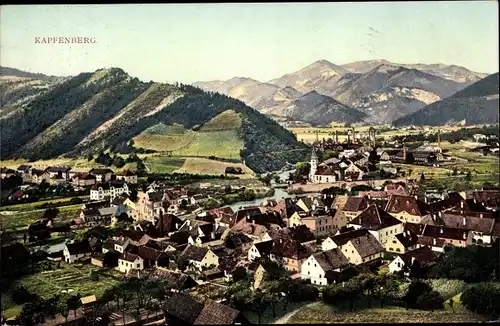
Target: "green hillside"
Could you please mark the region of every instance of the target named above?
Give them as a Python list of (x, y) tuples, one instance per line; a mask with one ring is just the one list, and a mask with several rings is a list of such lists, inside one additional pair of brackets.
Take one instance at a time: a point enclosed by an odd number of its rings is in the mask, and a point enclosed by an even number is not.
[(107, 150), (118, 153), (131, 152), (130, 140), (134, 139), (135, 147), (151, 148), (159, 151), (186, 150), (180, 155), (205, 156), (214, 156), (245, 159), (247, 165), (256, 172), (281, 169), (287, 162), (293, 163), (304, 159), (308, 152), (307, 147), (296, 140), (293, 134), (270, 119), (239, 101), (217, 93), (208, 93), (192, 86), (177, 84), (145, 83), (129, 76), (119, 68), (100, 69), (94, 73), (84, 73), (52, 86), (50, 90), (35, 97), (9, 115), (1, 117), (2, 140), (1, 159), (22, 158), (32, 160), (49, 159), (61, 156), (74, 158), (91, 155)]

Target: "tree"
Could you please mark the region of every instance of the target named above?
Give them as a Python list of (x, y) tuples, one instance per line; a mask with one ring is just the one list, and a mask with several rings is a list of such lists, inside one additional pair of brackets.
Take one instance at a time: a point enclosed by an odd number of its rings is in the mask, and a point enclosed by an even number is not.
[(380, 302), (380, 307), (383, 308), (385, 303), (388, 299), (392, 299), (396, 297), (396, 294), (399, 288), (398, 282), (390, 275), (379, 276), (376, 280), (376, 285), (374, 291), (375, 296), (379, 298)]
[(311, 166), (310, 167), (310, 163), (306, 162), (300, 162), (296, 164), (296, 173), (300, 175), (309, 175)]
[(471, 171), (468, 170), (465, 178), (466, 181), (472, 181), (472, 176)]
[(452, 174), (454, 176), (456, 176), (458, 174), (458, 170), (457, 167), (453, 167)]
[(42, 214), (42, 219), (46, 219), (53, 220), (59, 213), (59, 209), (57, 208), (49, 208), (45, 210), (43, 216)]
[(276, 318), (276, 307), (279, 302), (280, 302), (282, 290), (281, 292), (281, 283), (279, 280), (275, 280), (267, 283), (266, 288), (267, 299), (271, 306), (273, 317)]
[(244, 281), (246, 282), (249, 281), (249, 276), (246, 268), (240, 266), (236, 268), (232, 275), (232, 278), (233, 282), (237, 282)]
[(80, 302), (80, 297), (77, 295), (72, 295), (67, 298), (67, 306), (70, 312), (72, 309), (74, 313), (74, 317), (76, 318), (76, 311), (80, 306), (81, 300)]
[(251, 295), (250, 308), (258, 317), (258, 324), (262, 323), (261, 322), (261, 318), (263, 314), (267, 309), (270, 304), (269, 297), (270, 296), (266, 295), (263, 291), (258, 290)]
[(484, 283), (480, 283), (469, 286), (462, 294), (460, 298), (462, 303), (465, 307), (473, 312), (491, 317), (492, 318), (498, 318), (500, 315), (500, 307), (498, 303), (500, 302), (500, 284), (493, 282), (486, 282)]
[(361, 294), (365, 299), (367, 303), (367, 307), (371, 309), (371, 301), (375, 294), (376, 289), (377, 281), (374, 275), (370, 274), (360, 274), (352, 279), (350, 282), (355, 284), (354, 288), (359, 289)]

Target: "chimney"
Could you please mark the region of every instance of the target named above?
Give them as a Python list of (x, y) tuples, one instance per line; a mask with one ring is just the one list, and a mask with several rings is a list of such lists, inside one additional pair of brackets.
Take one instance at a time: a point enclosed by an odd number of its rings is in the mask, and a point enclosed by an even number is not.
[(418, 197), (416, 194), (414, 197), (417, 201)]
[(427, 205), (428, 202), (428, 198), (426, 197), (424, 197), (424, 201)]
[(189, 231), (193, 230), (192, 229), (192, 226), (191, 225), (187, 225), (189, 226)]
[(464, 203), (465, 202), (461, 201), (461, 206), (462, 210), (464, 207)]
[(440, 229), (440, 234), (443, 234), (444, 230), (443, 232), (443, 228)]
[(212, 231), (211, 234), (211, 238), (212, 240), (215, 239), (215, 231)]
[(442, 217), (443, 216), (443, 212), (441, 210), (439, 213), (439, 217)]
[(255, 224), (255, 220), (252, 220), (252, 224)]
[(480, 214), (480, 218), (483, 218), (483, 214), (481, 212)]
[(463, 239), (466, 240), (467, 238), (467, 234), (465, 231), (463, 234)]
[(474, 197), (473, 201), (475, 205), (476, 203), (476, 199)]
[(411, 257), (411, 265), (413, 265), (415, 260), (415, 257)]
[(175, 223), (175, 228), (178, 229), (179, 229), (179, 223)]
[(433, 241), (433, 245), (436, 245), (436, 239), (434, 237)]
[(282, 243), (282, 239), (280, 237), (279, 242), (281, 245)]
[(466, 223), (466, 219), (467, 218), (463, 217), (463, 224), (465, 227)]

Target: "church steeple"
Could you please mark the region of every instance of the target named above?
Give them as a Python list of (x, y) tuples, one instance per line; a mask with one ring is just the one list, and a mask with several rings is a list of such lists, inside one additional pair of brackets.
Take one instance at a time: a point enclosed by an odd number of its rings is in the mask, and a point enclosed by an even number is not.
[(311, 156), (310, 165), (310, 180), (312, 181), (314, 176), (316, 173), (318, 163), (318, 159), (315, 150), (315, 148), (313, 147)]

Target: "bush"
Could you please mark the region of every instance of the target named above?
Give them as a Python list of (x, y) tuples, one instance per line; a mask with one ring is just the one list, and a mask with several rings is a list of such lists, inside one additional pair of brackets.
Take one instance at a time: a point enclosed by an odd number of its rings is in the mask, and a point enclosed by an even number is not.
[(500, 283), (492, 282), (486, 282), (473, 285), (466, 289), (461, 296), (461, 302), (465, 307), (473, 312), (480, 314), (487, 315), (494, 318), (498, 318), (500, 315)]

